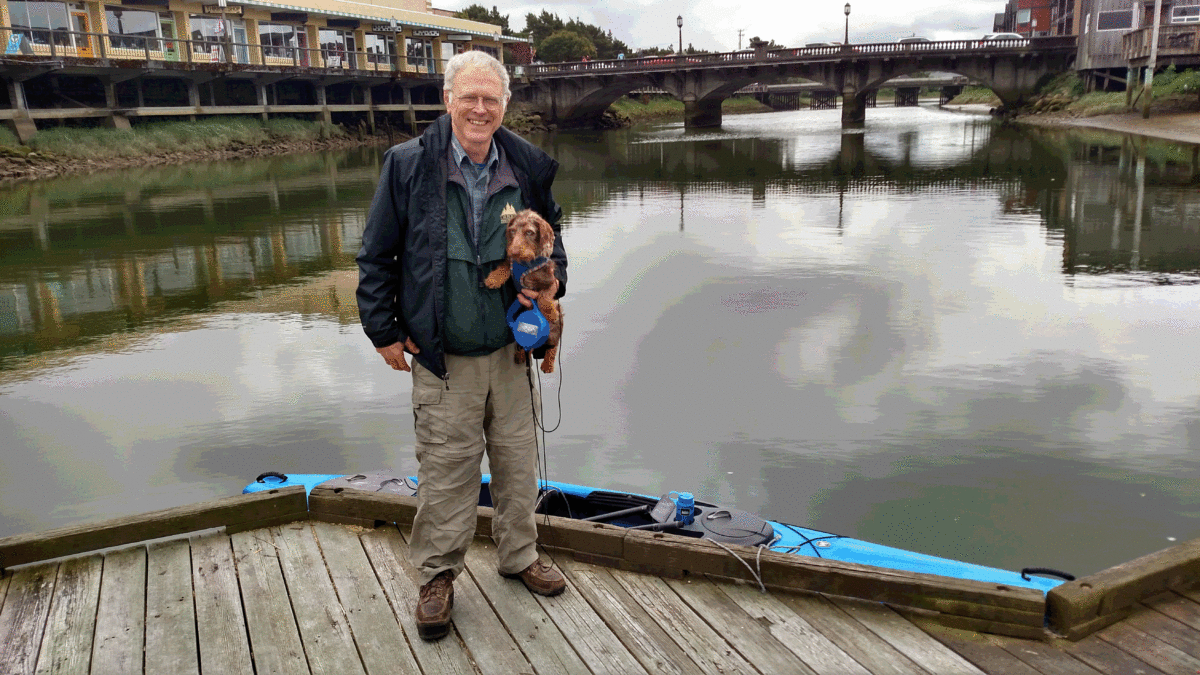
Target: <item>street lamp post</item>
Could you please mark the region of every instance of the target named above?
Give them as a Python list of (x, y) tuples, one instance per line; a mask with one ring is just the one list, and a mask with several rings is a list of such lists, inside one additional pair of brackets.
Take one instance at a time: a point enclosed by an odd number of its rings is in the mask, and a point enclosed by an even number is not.
[(844, 7), (845, 21), (845, 32), (843, 45), (849, 45), (848, 36), (848, 18), (850, 14), (851, 10), (851, 5), (847, 2)]
[(677, 18), (677, 26), (679, 30), (679, 49), (678, 53), (682, 55), (682, 30), (683, 20), (680, 14)]

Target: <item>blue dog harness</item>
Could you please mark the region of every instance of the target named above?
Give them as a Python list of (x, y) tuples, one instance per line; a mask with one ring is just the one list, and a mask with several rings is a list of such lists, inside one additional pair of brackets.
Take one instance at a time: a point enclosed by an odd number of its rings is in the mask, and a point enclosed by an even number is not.
[[(514, 300), (506, 315), (507, 322), (519, 347), (527, 351), (531, 351), (540, 347), (548, 340), (550, 333), (550, 325), (535, 301), (530, 309), (524, 309), (519, 300)], [(512, 276), (519, 290), (525, 288), (522, 280), (525, 275), (548, 264), (550, 259), (543, 257), (537, 257), (527, 265), (516, 261), (512, 262)]]

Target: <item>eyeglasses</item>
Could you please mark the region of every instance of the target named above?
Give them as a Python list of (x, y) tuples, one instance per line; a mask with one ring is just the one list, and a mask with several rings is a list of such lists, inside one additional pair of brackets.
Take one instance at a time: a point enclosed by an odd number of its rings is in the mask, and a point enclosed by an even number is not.
[(485, 109), (492, 111), (499, 110), (502, 104), (501, 100), (493, 97), (469, 96), (454, 96), (453, 102), (458, 103), (468, 108), (476, 108), (481, 101)]

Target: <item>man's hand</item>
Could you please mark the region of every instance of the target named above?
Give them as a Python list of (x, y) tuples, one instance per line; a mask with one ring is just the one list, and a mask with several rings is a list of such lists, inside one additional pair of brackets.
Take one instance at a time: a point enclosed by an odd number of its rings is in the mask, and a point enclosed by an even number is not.
[[(520, 293), (517, 297), (518, 301), (526, 308), (532, 308), (533, 304), (541, 295), (539, 291), (528, 289), (522, 289)], [(552, 299), (556, 295), (559, 288), (559, 283), (556, 277), (552, 287), (544, 292)]]
[(411, 368), (408, 364), (404, 355), (405, 351), (415, 354), (420, 352), (419, 348), (415, 345), (411, 338), (406, 338), (404, 343), (398, 342), (388, 346), (375, 349), (390, 367), (399, 371), (411, 372)]

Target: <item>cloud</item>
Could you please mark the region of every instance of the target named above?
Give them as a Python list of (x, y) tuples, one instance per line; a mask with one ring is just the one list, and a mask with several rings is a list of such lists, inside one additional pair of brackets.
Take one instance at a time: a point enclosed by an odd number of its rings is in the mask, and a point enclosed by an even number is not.
[[(754, 36), (788, 46), (800, 46), (809, 42), (842, 40), (845, 29), (844, 0), (819, 0), (815, 2), (743, 3), (730, 0), (697, 0), (686, 3), (668, 3), (646, 0), (611, 0), (604, 3), (584, 4), (576, 0), (548, 0), (535, 5), (496, 6), (500, 14), (509, 16), (510, 28), (518, 31), (524, 28), (526, 15), (547, 11), (566, 20), (575, 19), (610, 30), (614, 36), (634, 49), (677, 46), (679, 39), (676, 17), (683, 16), (683, 44), (710, 51), (732, 51), (739, 48), (739, 29), (743, 49)], [(920, 1), (898, 3), (891, 0), (853, 0), (849, 24), (851, 42), (889, 42), (914, 34), (937, 40), (975, 38), (992, 31), (994, 14), (1004, 6), (993, 1), (967, 0), (953, 3)], [(483, 0), (455, 0), (438, 6), (456, 11), (472, 4), (494, 6)]]

